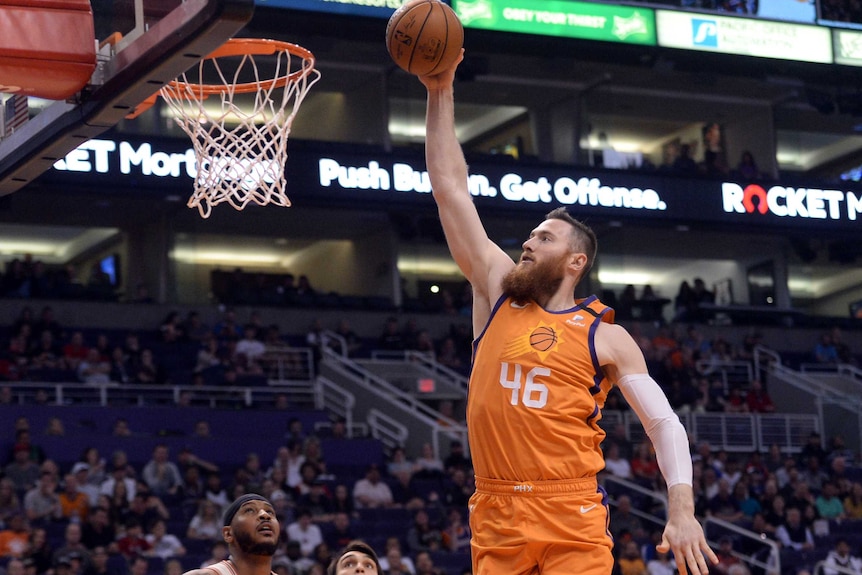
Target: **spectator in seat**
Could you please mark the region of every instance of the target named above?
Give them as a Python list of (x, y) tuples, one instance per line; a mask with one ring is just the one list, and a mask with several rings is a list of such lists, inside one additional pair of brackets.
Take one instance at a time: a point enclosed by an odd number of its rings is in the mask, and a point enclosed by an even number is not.
[(708, 500), (708, 514), (712, 517), (730, 522), (738, 522), (744, 517), (741, 511), (737, 500), (732, 493), (730, 483), (725, 476), (718, 478), (718, 492)]
[(415, 470), (414, 475), (425, 478), (432, 477), (442, 477), (444, 470), (444, 462), (434, 455), (433, 446), (427, 442), (423, 444), (420, 457), (415, 460)]
[(357, 481), (354, 486), (353, 493), (354, 504), (357, 509), (370, 508), (389, 507), (393, 505), (393, 495), (391, 490), (387, 484), (381, 480), (380, 470), (376, 464), (370, 464), (367, 469), (365, 477)]
[(843, 537), (837, 539), (832, 550), (830, 550), (825, 560), (823, 567), (823, 575), (843, 575), (843, 571), (838, 571), (838, 568), (848, 570), (858, 575), (862, 573), (862, 559), (851, 554), (851, 549), (847, 539)]
[(443, 575), (443, 572), (434, 565), (431, 555), (427, 551), (423, 551), (416, 554), (415, 561), (416, 575)]
[(624, 532), (626, 532), (636, 539), (640, 540), (646, 537), (646, 531), (640, 518), (632, 513), (632, 503), (631, 498), (627, 495), (620, 495), (617, 499), (617, 507), (611, 512), (610, 530), (616, 540)]
[(171, 496), (175, 495), (182, 484), (182, 477), (176, 464), (169, 460), (169, 449), (167, 445), (163, 444), (159, 444), (154, 448), (151, 459), (144, 467), (142, 471), (142, 478), (153, 494), (162, 497)]
[(130, 559), (138, 555), (147, 555), (151, 549), (151, 545), (145, 536), (143, 527), (136, 518), (130, 518), (125, 525), (125, 533), (122, 537), (118, 539), (116, 545), (119, 553), (128, 559)]
[(56, 493), (57, 483), (52, 473), (43, 470), (36, 486), (27, 491), (24, 497), (24, 508), (29, 524), (36, 526), (46, 526), (61, 514), (58, 494)]
[(862, 519), (862, 482), (856, 481), (851, 484), (850, 490), (849, 494), (845, 496), (843, 503), (846, 515), (850, 519)]
[[(415, 554), (425, 551), (437, 551), (441, 549), (443, 538), (441, 530), (435, 525), (431, 521), (429, 514), (425, 509), (420, 509), (415, 512), (413, 524), (409, 529), (407, 533), (407, 544), (410, 551)], [(417, 571), (418, 569), (418, 559), (417, 562)]]
[(413, 575), (415, 572), (415, 566), (413, 561), (409, 555), (405, 554), (402, 548), (400, 539), (395, 536), (389, 536), (386, 541), (383, 555), (380, 559), (380, 566), (384, 573), (388, 575), (388, 571), (392, 568), (393, 563), (400, 564), (401, 573)]
[(258, 339), (258, 331), (256, 326), (252, 324), (246, 324), (243, 330), (243, 337), (237, 343), (235, 349), (236, 363), (243, 366), (244, 372), (249, 373), (263, 373), (259, 363), (266, 351), (266, 347), (264, 343)]
[(105, 547), (99, 546), (92, 550), (89, 561), (83, 570), (82, 575), (122, 575), (117, 566), (110, 566), (108, 562), (109, 555)]
[(760, 171), (753, 155), (749, 150), (744, 150), (736, 167), (736, 172), (739, 177), (748, 182), (755, 181), (760, 179)]
[(755, 413), (771, 413), (775, 411), (775, 407), (771, 397), (766, 390), (762, 382), (758, 379), (754, 379), (750, 384), (749, 388), (746, 394), (746, 401), (750, 412)]
[(22, 443), (16, 443), (13, 449), (13, 460), (3, 468), (5, 478), (12, 482), (15, 491), (20, 493), (33, 487), (38, 481), (40, 474), (39, 465), (30, 458), (30, 451), (28, 446)]
[(776, 539), (785, 547), (797, 550), (811, 550), (815, 548), (815, 542), (812, 531), (802, 522), (802, 513), (800, 509), (795, 507), (788, 507), (785, 513), (785, 521), (777, 527), (775, 535)]
[(24, 513), (20, 512), (12, 515), (9, 520), (4, 529), (0, 530), (0, 557), (8, 557), (19, 558), (24, 556), (28, 549), (31, 530)]
[(77, 476), (73, 472), (65, 475), (64, 480), (63, 489), (58, 496), (60, 508), (60, 517), (64, 519), (79, 522), (86, 521), (90, 505), (89, 497), (83, 492), (79, 488)]
[(347, 513), (340, 511), (333, 515), (332, 527), (327, 532), (325, 538), (326, 541), (332, 549), (340, 549), (345, 547), (348, 543), (357, 538), (352, 527), (350, 517)]
[(63, 359), (67, 369), (73, 370), (77, 370), (79, 363), (87, 358), (88, 348), (85, 344), (82, 331), (75, 331), (67, 343), (62, 347)]
[(82, 526), (82, 543), (89, 549), (93, 549), (98, 546), (102, 546), (108, 549), (110, 553), (116, 552), (116, 532), (114, 526), (110, 521), (109, 512), (106, 507), (98, 506), (90, 509), (88, 516), (88, 521)]
[(719, 563), (710, 567), (710, 572), (721, 575), (730, 575), (730, 569), (734, 566), (740, 564), (740, 559), (734, 553), (734, 544), (733, 539), (729, 536), (723, 536), (719, 541), (719, 549), (715, 552), (719, 559)]
[(146, 536), (147, 542), (151, 545), (151, 549), (150, 553), (154, 556), (164, 559), (168, 559), (174, 557), (180, 557), (186, 554), (186, 550), (179, 538), (174, 535), (167, 532), (167, 527), (165, 521), (161, 520), (157, 520), (152, 525), (149, 532)]
[(839, 491), (837, 484), (831, 481), (827, 481), (823, 485), (821, 492), (815, 499), (815, 505), (818, 517), (829, 520), (845, 518), (845, 512), (842, 500), (838, 495)]
[(216, 541), (222, 539), (222, 527), (219, 515), (219, 507), (214, 503), (206, 499), (202, 499), (199, 504), (197, 513), (193, 516), (187, 528), (186, 537), (190, 539)]
[(467, 552), (470, 548), (471, 531), (469, 525), (465, 521), (460, 507), (451, 507), (447, 514), (447, 522), (442, 534), (442, 544), (444, 548), (452, 552)]
[(0, 525), (6, 525), (14, 514), (20, 513), (22, 509), (20, 498), (18, 496), (14, 482), (9, 477), (0, 478)]
[(827, 333), (821, 334), (821, 336), (819, 341), (814, 348), (813, 354), (816, 362), (822, 364), (837, 364), (839, 361), (838, 351), (834, 344), (831, 334)]
[(655, 556), (647, 562), (647, 571), (649, 575), (675, 575), (677, 572), (675, 563), (668, 552), (656, 551)]
[(287, 526), (286, 531), (288, 539), (299, 542), (302, 556), (313, 559), (312, 555), (316, 546), (323, 542), (323, 538), (321, 530), (316, 524), (312, 523), (312, 515), (310, 510), (306, 508), (299, 508), (296, 514), (296, 520)]
[(619, 569), (620, 575), (648, 575), (647, 566), (640, 552), (640, 548), (637, 541), (631, 540), (624, 544), (619, 554), (617, 561), (617, 565)]

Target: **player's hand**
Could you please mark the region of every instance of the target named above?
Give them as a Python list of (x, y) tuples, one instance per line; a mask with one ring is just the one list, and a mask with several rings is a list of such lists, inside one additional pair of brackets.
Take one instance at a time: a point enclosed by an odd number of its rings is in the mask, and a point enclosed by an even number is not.
[(718, 563), (719, 559), (708, 545), (704, 536), (702, 527), (694, 516), (690, 515), (685, 517), (671, 518), (668, 522), (663, 533), (661, 543), (655, 547), (660, 552), (672, 552), (676, 561), (679, 574), (684, 575), (688, 572), (692, 575), (708, 575), (709, 571), (707, 559), (714, 565)]
[(421, 83), (429, 90), (433, 90), (450, 87), (454, 83), (455, 73), (458, 67), (463, 60), (465, 51), (462, 48), (458, 57), (451, 67), (441, 72), (432, 75), (418, 76)]

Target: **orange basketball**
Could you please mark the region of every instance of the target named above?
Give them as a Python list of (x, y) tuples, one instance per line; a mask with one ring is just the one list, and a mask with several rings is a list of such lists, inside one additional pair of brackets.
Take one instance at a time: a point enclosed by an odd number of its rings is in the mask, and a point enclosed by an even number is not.
[(545, 326), (541, 326), (533, 331), (530, 336), (530, 345), (534, 348), (540, 351), (548, 351), (557, 342), (557, 336), (555, 332), (552, 328)]
[(460, 20), (451, 8), (439, 0), (414, 0), (403, 5), (393, 13), (388, 22), (386, 32), (386, 43), (388, 52), (395, 63), (404, 70), (414, 75), (427, 75), (442, 72), (451, 66), (457, 59), (463, 46), (464, 32)]

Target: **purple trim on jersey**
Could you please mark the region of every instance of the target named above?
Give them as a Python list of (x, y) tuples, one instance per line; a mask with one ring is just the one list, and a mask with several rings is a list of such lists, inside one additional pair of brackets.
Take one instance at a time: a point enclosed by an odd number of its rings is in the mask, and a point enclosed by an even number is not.
[(486, 332), (496, 314), (496, 313), (508, 297), (504, 294), (500, 296), (492, 309), (488, 319), (480, 334), (474, 339), (472, 345), (471, 366), (474, 365), (476, 352), (480, 341)]
[(602, 505), (604, 506), (606, 514), (606, 533), (609, 538), (613, 541), (613, 537), (611, 533), (609, 528), (610, 524), (610, 515), (609, 500), (609, 496), (606, 490), (600, 485), (597, 486), (597, 492), (602, 494)]
[(588, 336), (588, 345), (590, 352), (591, 360), (593, 364), (595, 372), (594, 379), (594, 386), (590, 389), (591, 394), (595, 395), (601, 391), (600, 385), (605, 376), (600, 365), (595, 346), (595, 334), (598, 327), (602, 320), (602, 318), (608, 311), (608, 307), (595, 315), (595, 319), (590, 326)]
[(577, 310), (582, 309), (586, 311), (592, 315), (594, 315), (593, 311), (586, 309), (588, 305), (597, 300), (597, 296), (591, 295), (581, 301), (571, 308), (557, 311), (549, 310), (542, 308), (545, 312), (552, 314), (566, 314), (571, 313)]

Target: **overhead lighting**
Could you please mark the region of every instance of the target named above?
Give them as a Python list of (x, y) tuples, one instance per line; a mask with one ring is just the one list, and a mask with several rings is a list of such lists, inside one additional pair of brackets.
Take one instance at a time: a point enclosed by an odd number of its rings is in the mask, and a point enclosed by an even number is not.
[(171, 253), (171, 257), (175, 260), (185, 263), (198, 264), (251, 264), (266, 267), (282, 267), (283, 256), (278, 254), (252, 253), (247, 253), (228, 251), (212, 251), (178, 248)]
[(613, 285), (645, 285), (654, 283), (652, 274), (637, 272), (624, 272), (608, 270), (600, 270), (598, 273), (598, 279), (602, 284)]
[(451, 258), (445, 257), (424, 256), (417, 257), (413, 255), (405, 256), (398, 257), (397, 268), (401, 274), (427, 275), (450, 276), (462, 276), (461, 271)]
[(29, 241), (19, 241), (19, 242), (4, 240), (0, 250), (0, 254), (5, 255), (11, 255), (30, 254), (34, 256), (55, 256), (63, 248), (49, 242)]

